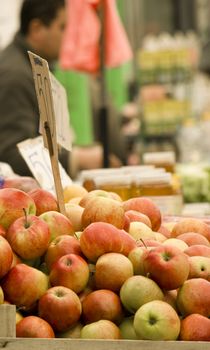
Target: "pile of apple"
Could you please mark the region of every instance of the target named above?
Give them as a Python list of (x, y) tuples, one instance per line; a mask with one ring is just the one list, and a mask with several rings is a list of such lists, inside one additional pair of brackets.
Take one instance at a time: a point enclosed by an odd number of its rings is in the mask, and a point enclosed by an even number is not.
[(133, 198), (123, 202), (117, 194), (100, 190), (88, 192), (81, 186), (74, 184), (64, 189), (66, 215), (59, 213), (57, 202), (53, 195), (39, 188), (26, 193), (18, 189), (8, 188), (0, 189), (0, 303), (16, 304), (16, 337), (31, 337), (46, 338), (63, 337), (89, 339), (129, 339), (210, 341), (210, 226), (203, 221), (196, 218), (184, 218), (177, 222), (165, 222), (157, 206), (148, 198)]

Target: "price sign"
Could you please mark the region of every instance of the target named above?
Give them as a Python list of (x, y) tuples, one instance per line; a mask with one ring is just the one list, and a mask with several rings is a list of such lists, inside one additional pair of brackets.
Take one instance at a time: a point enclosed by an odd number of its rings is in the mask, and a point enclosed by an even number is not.
[[(61, 213), (65, 215), (65, 209), (64, 200), (59, 168), (58, 163), (58, 151), (57, 142), (62, 144), (66, 146), (67, 142), (66, 137), (65, 124), (62, 124), (64, 119), (66, 118), (66, 114), (62, 115), (62, 111), (65, 113), (65, 109), (63, 108), (60, 113), (60, 107), (65, 99), (62, 94), (62, 90), (52, 77), (50, 79), (50, 74), (48, 65), (47, 61), (36, 55), (31, 52), (28, 52), (32, 67), (36, 93), (39, 107), (40, 117), (40, 124), (44, 142), (44, 146), (49, 150), (50, 158), (55, 186), (58, 202), (59, 209)], [(58, 134), (60, 139), (57, 139), (56, 125), (55, 110), (57, 111), (57, 114), (59, 109), (59, 114), (57, 119), (62, 118), (62, 121), (58, 123), (58, 128), (60, 127)], [(70, 141), (70, 129), (68, 126), (69, 134), (69, 143)], [(54, 99), (52, 98), (54, 93)], [(64, 135), (62, 139), (61, 135)]]
[(44, 137), (44, 143), (47, 148), (47, 142), (45, 138), (45, 134), (43, 131), (47, 122), (50, 126), (52, 139), (55, 137), (57, 144), (58, 142), (61, 146), (70, 151), (71, 149), (71, 132), (69, 122), (69, 116), (66, 92), (64, 88), (56, 78), (50, 73), (49, 68), (47, 61), (36, 55), (30, 52), (29, 53), (29, 57), (31, 62), (33, 73), (40, 114), (40, 131)]
[(54, 77), (52, 73), (50, 73), (50, 77), (52, 92), (54, 110), (55, 114), (56, 126), (57, 137), (57, 141), (61, 146), (70, 151), (71, 151), (72, 147), (71, 136), (71, 132), (69, 124), (69, 119), (70, 119), (69, 115), (67, 99), (66, 91), (59, 81)]
[[(29, 139), (24, 141), (17, 144), (19, 150), (22, 156), (26, 162), (32, 173), (35, 178), (42, 188), (56, 195), (56, 193), (53, 176), (51, 166), (49, 154), (48, 150), (44, 147), (42, 135), (38, 137), (33, 139)], [(64, 188), (73, 182), (59, 162), (59, 167), (61, 178), (62, 187)]]

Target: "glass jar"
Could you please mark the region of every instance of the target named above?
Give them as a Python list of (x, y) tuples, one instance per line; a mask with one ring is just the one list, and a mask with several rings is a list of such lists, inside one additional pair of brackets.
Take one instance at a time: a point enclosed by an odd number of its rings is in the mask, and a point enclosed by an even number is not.
[(118, 175), (116, 174), (112, 175), (108, 174), (110, 175), (102, 176), (100, 175), (95, 177), (94, 181), (95, 181), (96, 188), (99, 189), (110, 192), (114, 192), (118, 194), (121, 198), (123, 201), (127, 200), (131, 198), (131, 187), (132, 177), (129, 175)]
[(160, 210), (163, 215), (179, 215), (182, 213), (183, 203), (183, 198), (181, 188), (177, 181), (175, 182), (172, 174), (167, 172), (163, 173), (157, 173), (153, 172), (155, 173), (146, 174), (139, 176), (135, 176), (133, 179), (133, 185), (131, 193), (132, 197), (140, 197), (140, 196), (149, 198), (158, 206)]
[(119, 169), (121, 168), (100, 168), (98, 169), (84, 170), (80, 172), (80, 174), (79, 179), (82, 185), (87, 191), (91, 191), (96, 189), (95, 181), (95, 177), (98, 176), (103, 176), (115, 174), (120, 174), (123, 172)]
[(143, 161), (145, 165), (153, 165), (156, 167), (164, 167), (167, 172), (174, 173), (175, 171), (175, 152), (171, 151), (172, 152), (152, 152), (144, 153), (143, 156)]

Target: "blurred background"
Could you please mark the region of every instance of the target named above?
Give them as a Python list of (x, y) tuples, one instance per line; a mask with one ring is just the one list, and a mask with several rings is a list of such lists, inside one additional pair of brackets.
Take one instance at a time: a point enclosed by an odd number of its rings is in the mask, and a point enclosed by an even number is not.
[[(184, 193), (186, 202), (208, 202), (210, 198), (210, 97), (210, 0), (116, 0), (117, 9), (134, 56), (124, 63), (111, 67), (102, 66), (99, 74), (76, 70), (62, 66), (62, 60), (56, 66), (55, 74), (65, 87), (67, 92), (70, 114), (70, 121), (74, 137), (74, 144), (72, 175), (76, 177), (80, 170), (103, 167), (102, 150), (105, 142), (106, 152), (111, 151), (105, 167), (117, 167), (123, 165), (138, 165), (143, 163), (144, 154), (148, 152), (174, 152), (177, 166), (177, 172), (185, 184)], [(9, 43), (18, 27), (18, 15), (22, 0), (0, 0), (0, 51)], [(102, 128), (98, 111), (105, 105), (109, 110), (107, 130)], [(105, 13), (100, 18), (103, 24)], [(192, 194), (192, 183), (194, 190)]]

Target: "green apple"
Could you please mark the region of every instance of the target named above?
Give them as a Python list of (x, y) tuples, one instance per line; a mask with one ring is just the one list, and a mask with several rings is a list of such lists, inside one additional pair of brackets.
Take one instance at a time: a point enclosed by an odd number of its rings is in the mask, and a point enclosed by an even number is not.
[(81, 338), (84, 339), (120, 339), (121, 337), (120, 331), (118, 327), (112, 322), (108, 320), (99, 320), (99, 321), (91, 323), (83, 327), (81, 331)]
[(120, 298), (122, 303), (126, 309), (132, 313), (135, 313), (138, 309), (140, 307), (144, 304), (149, 302), (153, 300), (161, 300), (165, 297), (162, 291), (158, 285), (152, 280), (146, 277), (142, 276), (132, 276), (125, 281), (120, 290)]
[(154, 300), (145, 304), (139, 308), (134, 317), (134, 328), (137, 335), (140, 339), (157, 340), (175, 340), (178, 338), (180, 330), (180, 320), (178, 315), (174, 309), (167, 303), (163, 301), (158, 300)]
[(136, 333), (134, 329), (133, 320), (134, 322), (134, 316), (130, 316), (132, 317), (128, 317), (124, 318), (122, 322), (119, 326), (122, 338), (124, 339), (137, 340), (138, 338)]

